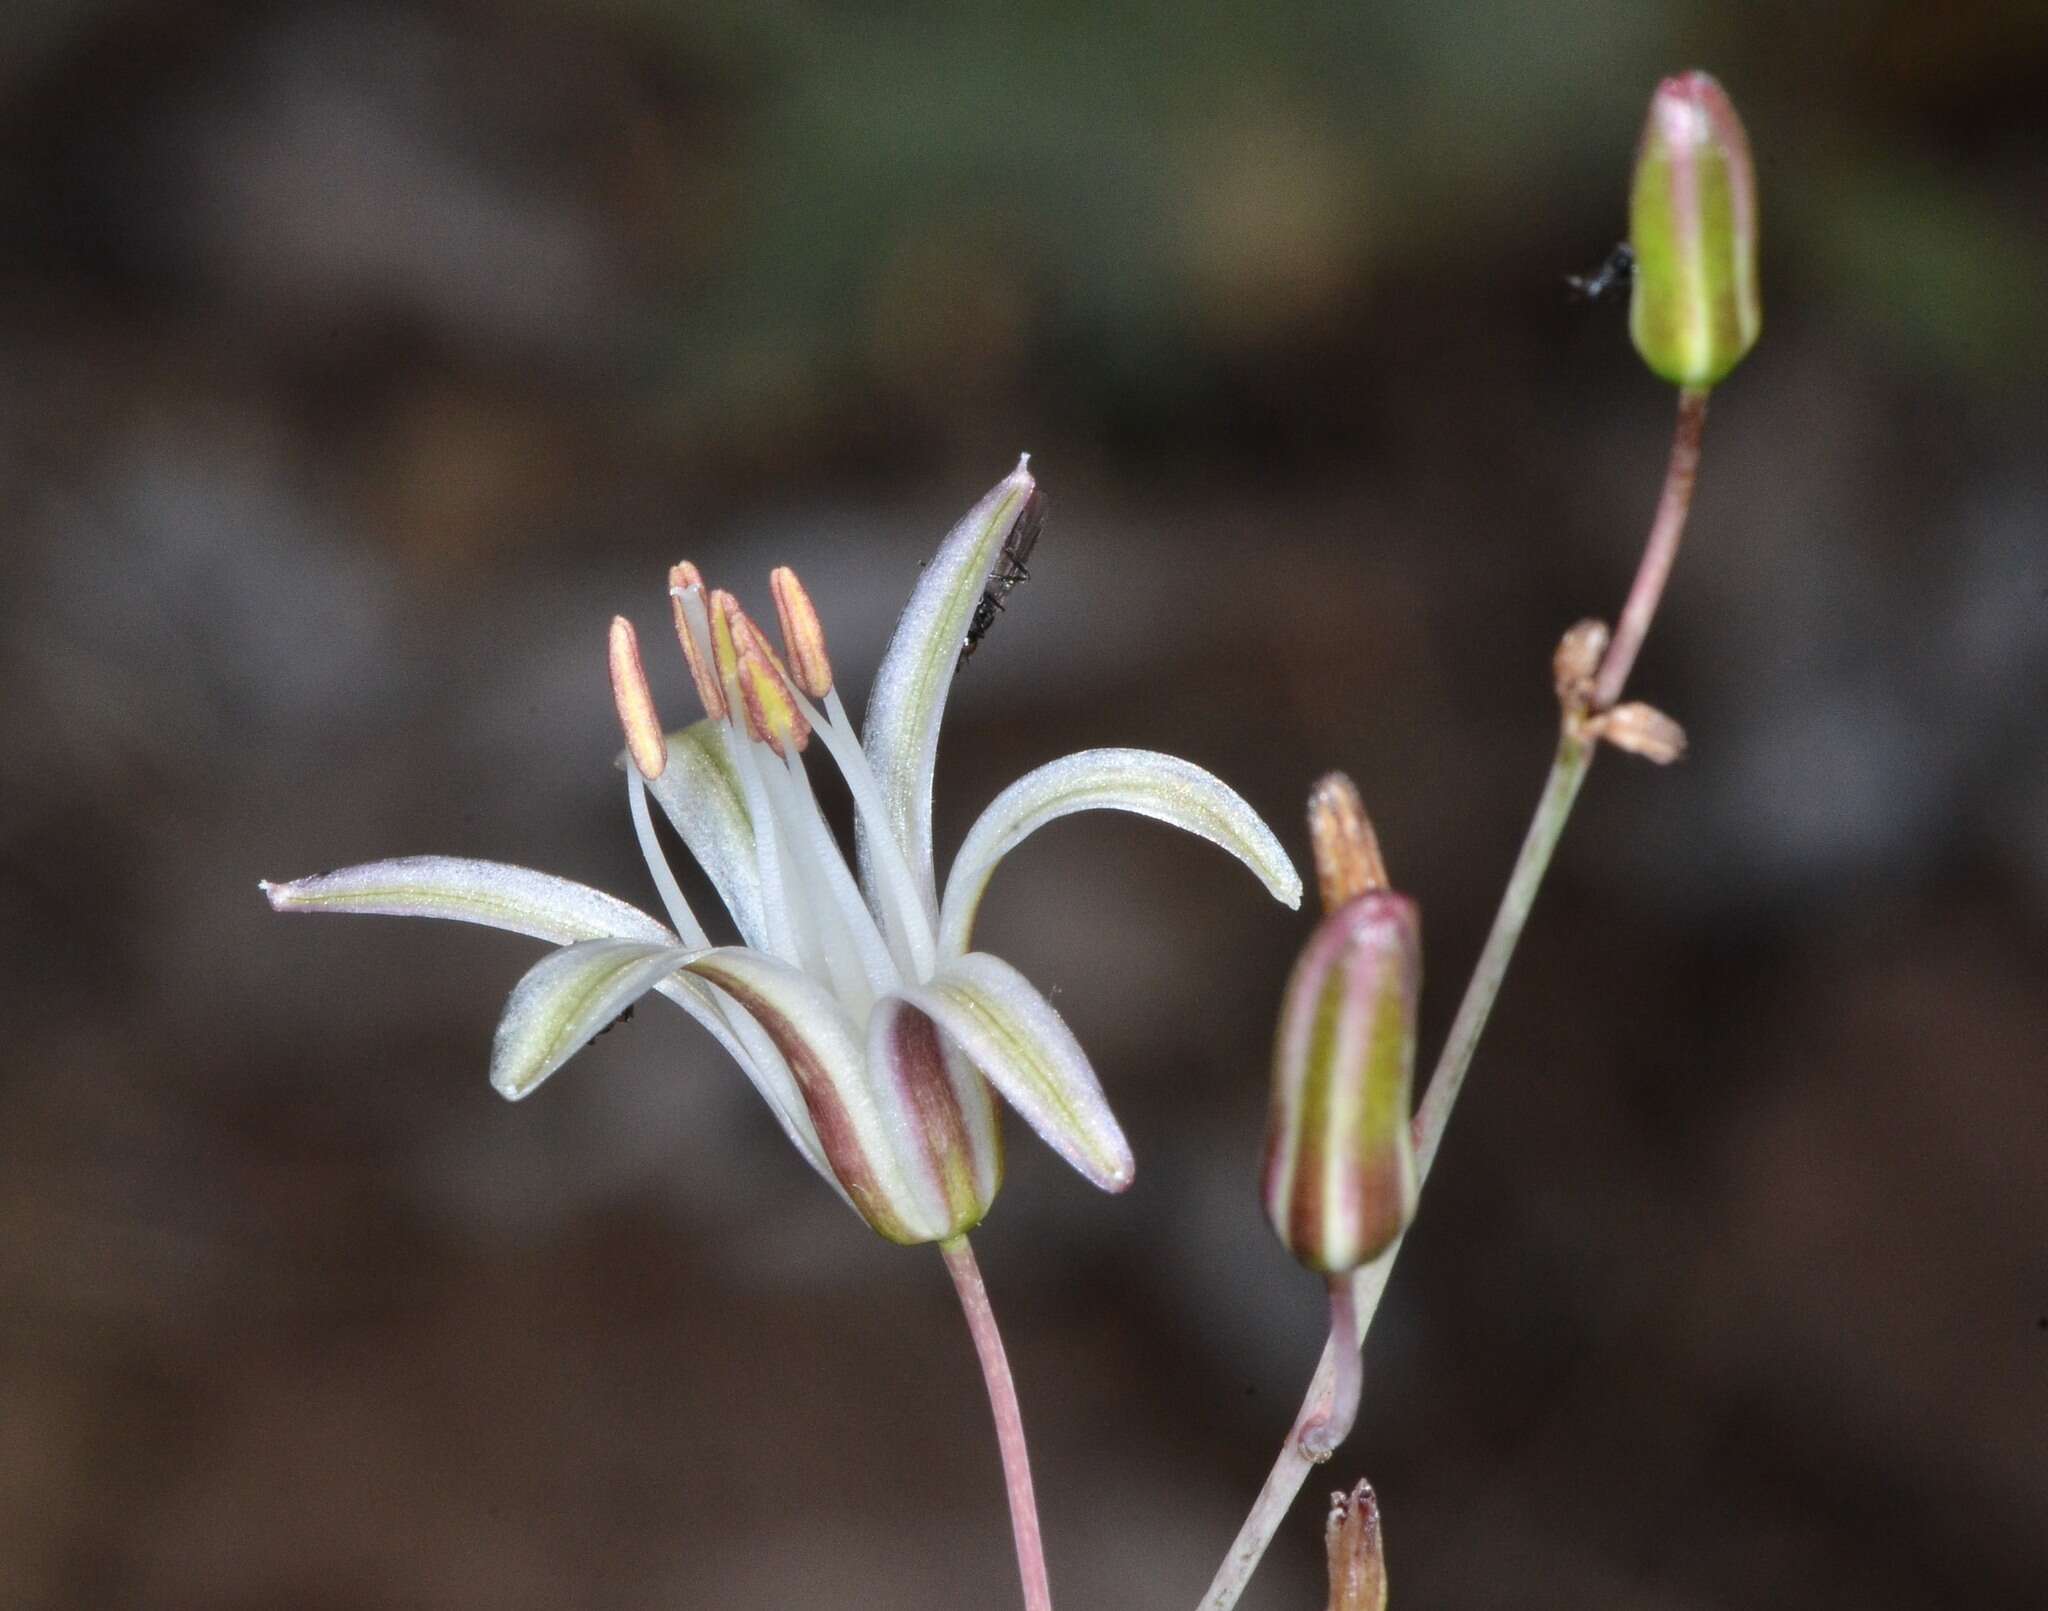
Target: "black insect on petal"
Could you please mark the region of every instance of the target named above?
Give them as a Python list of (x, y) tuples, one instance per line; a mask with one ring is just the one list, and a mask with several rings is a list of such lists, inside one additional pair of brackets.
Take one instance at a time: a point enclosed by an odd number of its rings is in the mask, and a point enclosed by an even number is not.
[(967, 663), (993, 626), (998, 614), (1006, 608), (1004, 601), (1019, 583), (1029, 580), (1028, 562), (1041, 534), (1047, 509), (1043, 494), (1034, 488), (1003, 544), (972, 615), (956, 663), (956, 671)]

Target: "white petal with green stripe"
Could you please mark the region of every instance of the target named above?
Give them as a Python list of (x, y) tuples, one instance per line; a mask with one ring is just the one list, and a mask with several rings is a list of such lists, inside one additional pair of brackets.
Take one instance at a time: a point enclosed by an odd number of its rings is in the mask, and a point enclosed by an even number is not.
[(1138, 814), (1182, 828), (1223, 848), (1247, 866), (1277, 900), (1292, 908), (1300, 905), (1302, 881), (1274, 834), (1242, 797), (1204, 769), (1170, 755), (1137, 749), (1113, 748), (1079, 752), (1038, 768), (1006, 788), (973, 825), (949, 873), (940, 923), (941, 953), (957, 954), (966, 951), (976, 910), (997, 862), (1028, 835), (1060, 817), (1087, 810), (1114, 810)]
[(677, 946), (618, 939), (599, 939), (572, 944), (545, 957), (520, 980), (510, 996), (496, 1032), (491, 1063), (491, 1082), (500, 1094), (515, 1100), (527, 1095), (617, 1017), (693, 954)]
[(929, 1016), (901, 997), (879, 1000), (868, 1020), (868, 1070), (878, 1099), (888, 1115), (908, 1172), (924, 1199), (924, 1219), (941, 1240), (967, 1231), (982, 1220), (1000, 1184), (1002, 1156), (999, 1112), (992, 1091), (966, 1059), (947, 1046), (940, 1030)]
[(879, 1233), (898, 1242), (922, 1242), (951, 1233), (931, 1215), (929, 1194), (922, 1192), (907, 1162), (900, 1122), (892, 1101), (879, 1100), (868, 1076), (865, 1041), (858, 1027), (828, 989), (798, 969), (751, 949), (731, 947), (700, 954), (689, 961), (687, 971), (718, 986), (772, 1041), (799, 1088), (821, 1148), (854, 1207)]
[(685, 972), (675, 972), (658, 981), (654, 990), (672, 1000), (708, 1031), (738, 1065), (768, 1105), (777, 1122), (808, 1163), (839, 1191), (793, 1076), (773, 1044), (746, 1013), (713, 986)]
[(566, 879), (507, 864), (453, 857), (417, 856), (363, 864), (281, 884), (260, 885), (274, 909), (441, 918), (484, 925), (562, 944), (601, 937), (626, 937), (673, 944), (676, 938), (662, 923), (617, 898)]
[(1114, 1192), (1128, 1186), (1135, 1172), (1131, 1151), (1086, 1055), (1052, 1005), (1011, 965), (986, 953), (970, 953), (947, 964), (929, 984), (903, 990), (902, 997), (929, 1015), (1012, 1106), (1049, 1145), (1095, 1185)]
[[(906, 860), (926, 884), (921, 894), (936, 908), (936, 894), (930, 884), (932, 859), (931, 796), (939, 725), (968, 625), (1003, 547), (1035, 491), (1035, 482), (1022, 460), (1016, 470), (989, 492), (951, 531), (923, 572), (877, 673), (864, 727), (864, 746), (881, 788), (883, 808)], [(870, 853), (862, 847), (862, 866), (868, 868)]]

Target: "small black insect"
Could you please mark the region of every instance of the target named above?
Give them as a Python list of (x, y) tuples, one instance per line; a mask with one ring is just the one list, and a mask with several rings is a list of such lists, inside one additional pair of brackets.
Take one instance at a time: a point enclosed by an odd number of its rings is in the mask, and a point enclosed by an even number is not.
[(963, 667), (993, 626), (998, 614), (1006, 608), (1004, 601), (1016, 586), (1029, 579), (1028, 561), (1041, 535), (1046, 513), (1045, 497), (1034, 488), (1002, 547), (973, 611), (955, 667)]
[(1636, 260), (1632, 247), (1625, 242), (1616, 245), (1602, 262), (1590, 273), (1565, 276), (1567, 285), (1577, 299), (1589, 303), (1598, 302), (1628, 287), (1633, 279)]
[(1004, 607), (996, 596), (986, 588), (977, 601), (956, 664), (956, 670), (964, 666), (993, 625), (997, 614)]
[(634, 1005), (628, 1005), (621, 1014), (609, 1023), (592, 1038), (599, 1038), (623, 1024), (630, 1022), (634, 1015)]

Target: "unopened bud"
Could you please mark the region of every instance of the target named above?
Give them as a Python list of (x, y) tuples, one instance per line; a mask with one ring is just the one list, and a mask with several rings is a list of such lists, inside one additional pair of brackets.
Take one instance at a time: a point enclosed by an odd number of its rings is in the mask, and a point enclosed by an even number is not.
[(1307, 1267), (1334, 1276), (1368, 1263), (1399, 1236), (1413, 1214), (1418, 1185), (1410, 1126), (1417, 1001), (1421, 974), (1420, 917), (1412, 900), (1382, 889), (1360, 895), (1328, 914), (1304, 948), (1286, 987), (1277, 1035), (1263, 1187), (1266, 1213), (1283, 1243)]
[(1379, 1513), (1375, 1494), (1368, 1482), (1360, 1481), (1350, 1493), (1333, 1492), (1325, 1534), (1330, 1586), (1328, 1611), (1386, 1611), (1388, 1596)]
[(725, 719), (729, 709), (724, 690), (715, 669), (710, 663), (692, 625), (691, 599), (702, 602), (706, 595), (701, 574), (694, 564), (684, 561), (672, 567), (669, 574), (670, 592), (676, 632), (694, 683), (708, 715), (714, 721)]
[(1386, 888), (1389, 882), (1377, 838), (1354, 783), (1342, 772), (1332, 772), (1319, 781), (1311, 792), (1308, 810), (1309, 829), (1323, 908), (1328, 913), (1359, 895)]
[(794, 570), (784, 565), (771, 572), (770, 582), (784, 644), (795, 684), (813, 700), (822, 700), (832, 687), (832, 676), (822, 625), (810, 597)]
[(1617, 706), (1597, 717), (1591, 725), (1597, 736), (1623, 750), (1662, 765), (1678, 761), (1686, 752), (1687, 740), (1683, 728), (1677, 721), (1647, 704), (1632, 702)]
[(1630, 240), (1636, 259), (1631, 308), (1631, 337), (1644, 360), (1659, 377), (1686, 388), (1707, 388), (1727, 375), (1755, 343), (1762, 324), (1756, 266), (1758, 235), (1756, 182), (1746, 133), (1727, 95), (1709, 74), (1695, 70), (1662, 81), (1654, 94), (1638, 150), (1631, 197)]
[(667, 755), (666, 743), (645, 673), (634, 628), (624, 616), (615, 616), (609, 630), (609, 668), (616, 709), (634, 765), (649, 780), (659, 777), (665, 768)]

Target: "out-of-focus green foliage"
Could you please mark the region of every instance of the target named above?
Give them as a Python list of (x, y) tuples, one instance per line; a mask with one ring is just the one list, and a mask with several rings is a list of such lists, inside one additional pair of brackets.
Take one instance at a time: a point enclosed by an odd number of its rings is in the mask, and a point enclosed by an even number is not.
[[(1142, 372), (1169, 383), (1177, 353), (1281, 338), (1329, 317), (1387, 258), (1436, 250), (1525, 214), (1535, 166), (1606, 159), (1617, 220), (1635, 100), (1664, 64), (1662, 6), (1617, 9), (1583, 0), (1542, 14), (1499, 0), (1448, 18), (1419, 9), (1318, 5), (912, 6), (857, 11), (808, 5), (703, 7), (627, 0), (631, 14), (662, 27), (676, 52), (732, 95), (733, 151), (747, 166), (727, 187), (728, 210), (699, 222), (720, 237), (715, 295), (694, 287), (673, 355), (689, 392), (735, 371), (772, 372), (782, 355), (838, 350), (885, 380), (1006, 361), (1032, 325), (1111, 387)], [(1609, 109), (1585, 105), (1587, 77), (1629, 87)], [(752, 351), (726, 345), (744, 330)]]
[(1803, 205), (1775, 210), (1765, 249), (1791, 260), (1788, 288), (1819, 280), (1923, 363), (1996, 373), (2032, 348), (2030, 295), (2048, 253), (2036, 220), (2005, 216), (1959, 172), (1901, 165), (1882, 149), (1845, 174), (1839, 156), (2011, 35), (2001, 6), (1958, 19), (1889, 63), (1844, 63), (1801, 86), (1790, 73), (1804, 52), (1842, 37), (1823, 11), (1773, 27), (1703, 19), (1694, 6), (1577, 0), (1539, 8), (1498, 0), (1458, 8), (1160, 3), (840, 7), (612, 0), (627, 25), (648, 30), (725, 109), (713, 203), (687, 220), (702, 278), (684, 287), (658, 363), (686, 410), (758, 407), (770, 413), (848, 383), (938, 394), (1002, 379), (1029, 354), (1055, 353), (1069, 394), (1171, 388), (1202, 354), (1309, 338), (1393, 268), (1494, 251), (1517, 284), (1575, 265), (1514, 261), (1515, 236), (1582, 241), (1589, 261), (1619, 229), (1640, 98), (1661, 74), (1694, 64), (1716, 70), (1748, 110), (1768, 188)]
[(1930, 371), (2037, 380), (2048, 365), (2048, 329), (2043, 322), (2044, 288), (2048, 288), (2048, 224), (2041, 212), (2015, 213), (1969, 175), (1904, 166), (1814, 176), (1807, 199), (1817, 223), (1801, 233), (1801, 244), (1838, 290), (1841, 303), (1876, 335), (1880, 348)]

